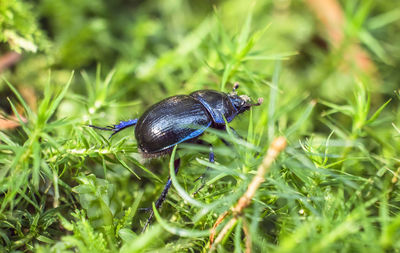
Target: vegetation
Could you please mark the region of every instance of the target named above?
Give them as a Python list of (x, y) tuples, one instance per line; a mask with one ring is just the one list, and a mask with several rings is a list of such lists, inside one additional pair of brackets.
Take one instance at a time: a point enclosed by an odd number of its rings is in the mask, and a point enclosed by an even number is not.
[[(372, 252), (400, 251), (399, 172), (400, 97), (398, 87), (400, 75), (396, 67), (400, 65), (400, 8), (395, 1), (325, 1), (339, 4), (333, 23), (321, 17), (327, 16), (323, 5), (316, 8), (314, 1), (262, 0), (252, 3), (236, 0), (210, 2), (204, 1), (41, 0), (33, 1), (0, 0), (0, 235), (0, 251), (26, 252), (208, 252), (210, 231), (220, 215), (234, 207), (247, 188), (262, 162), (273, 139), (279, 136), (286, 137), (287, 146), (270, 168), (251, 203), (243, 209), (222, 241), (213, 245), (217, 252), (242, 252), (251, 248), (253, 252)], [(132, 129), (123, 131), (109, 140), (108, 134), (88, 128), (87, 124), (106, 125), (140, 116), (148, 106), (168, 96), (209, 88), (229, 92), (235, 82), (240, 83), (239, 93), (253, 98), (264, 97), (264, 103), (230, 123), (245, 140), (238, 139), (234, 134), (208, 130), (203, 139), (214, 144), (216, 164), (208, 163), (208, 148), (181, 144), (176, 151), (182, 159), (180, 173), (173, 177), (174, 183), (166, 201), (147, 232), (140, 232), (149, 214), (140, 209), (150, 207), (161, 192), (172, 168), (170, 156), (145, 161), (138, 153)], [(201, 182), (196, 180), (209, 166), (205, 187), (193, 197)], [(232, 147), (225, 146), (220, 139), (221, 135), (232, 143)], [(217, 231), (227, 224), (228, 218), (223, 220)]]

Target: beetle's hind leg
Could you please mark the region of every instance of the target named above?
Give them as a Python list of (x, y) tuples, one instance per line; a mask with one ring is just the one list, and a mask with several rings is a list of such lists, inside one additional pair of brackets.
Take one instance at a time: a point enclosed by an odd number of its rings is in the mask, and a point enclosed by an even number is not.
[[(195, 180), (195, 182), (199, 180), (201, 180), (201, 184), (199, 188), (193, 193), (193, 197), (194, 196), (205, 186), (206, 182), (206, 174), (210, 169), (210, 167), (207, 167), (206, 170), (206, 172), (204, 173), (199, 177)], [(215, 161), (215, 157), (212, 144), (201, 140), (196, 141), (200, 144), (205, 145), (203, 144), (208, 144), (209, 146), (210, 151), (209, 152), (209, 161), (210, 163), (214, 163)]]
[[(157, 210), (159, 209), (165, 200), (172, 183), (171, 177), (169, 176), (168, 180), (161, 194), (155, 203), (155, 206)], [(142, 232), (144, 232), (150, 223), (152, 219), (154, 216), (154, 212), (152, 208), (150, 210), (149, 208), (150, 214), (143, 228)], [(175, 174), (177, 174), (179, 170), (180, 164), (180, 158), (176, 158), (178, 159), (175, 159), (174, 164)]]
[(134, 126), (137, 124), (138, 119), (131, 119), (127, 121), (120, 121), (120, 123), (118, 124), (108, 126), (104, 127), (101, 127), (93, 125), (88, 125), (88, 126), (96, 129), (108, 131), (112, 131), (113, 132), (109, 137), (109, 139), (114, 135), (119, 132), (129, 127)]

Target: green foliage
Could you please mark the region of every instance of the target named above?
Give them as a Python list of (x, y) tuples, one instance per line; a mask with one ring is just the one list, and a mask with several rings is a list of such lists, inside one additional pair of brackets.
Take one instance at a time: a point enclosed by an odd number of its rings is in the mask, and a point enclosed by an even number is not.
[(89, 219), (95, 228), (103, 226), (112, 226), (112, 219), (115, 214), (118, 210), (118, 200), (115, 192), (115, 188), (105, 180), (101, 179), (96, 179), (94, 175), (87, 176), (77, 177), (77, 181), (81, 184), (73, 189), (79, 196), (82, 207), (87, 211), (87, 215)]
[[(218, 215), (232, 208), (246, 189), (274, 137), (281, 135), (286, 136), (289, 146), (274, 164), (250, 205), (216, 250), (220, 252), (245, 250), (243, 227), (248, 223), (253, 252), (370, 252), (400, 251), (399, 172), (400, 96), (396, 92), (400, 77), (394, 66), (400, 65), (398, 7), (390, 1), (341, 1), (345, 16), (343, 48), (327, 48), (321, 40), (316, 21), (302, 2), (265, 0), (252, 4), (237, 0), (218, 1), (214, 7), (203, 1), (85, 1), (43, 0), (31, 2), (0, 0), (0, 41), (8, 43), (2, 52), (9, 48), (23, 52), (33, 47), (45, 48), (44, 33), (50, 38), (51, 50), (27, 54), (15, 67), (4, 71), (0, 83), (1, 106), (7, 105), (21, 127), (0, 132), (0, 251), (75, 252), (206, 252), (209, 247), (208, 235)], [(138, 153), (132, 129), (126, 130), (109, 139), (107, 134), (88, 128), (87, 124), (108, 125), (140, 116), (148, 106), (168, 96), (208, 88), (229, 92), (234, 81), (240, 83), (239, 93), (264, 98), (264, 104), (240, 116), (230, 123), (244, 139), (239, 139), (230, 131), (224, 132), (208, 129), (203, 137), (214, 145), (216, 163), (208, 163), (208, 148), (191, 144), (182, 144), (168, 157), (146, 161)], [(346, 53), (345, 46), (357, 40), (370, 53), (380, 75), (367, 75), (354, 65), (342, 65)], [(138, 209), (150, 207), (162, 190), (170, 173), (173, 183), (168, 198), (145, 234), (140, 232), (148, 214)], [(38, 106), (31, 105), (22, 91), (23, 85), (33, 87)], [(201, 182), (196, 180), (204, 171), (208, 168), (205, 188), (193, 197)], [(183, 158), (179, 175), (173, 173), (173, 158), (176, 154)], [(10, 32), (22, 40), (16, 44), (10, 38)], [(228, 148), (220, 141), (220, 136), (233, 145)], [(70, 68), (82, 70), (73, 75)]]
[(32, 5), (25, 1), (11, 0), (0, 0), (0, 42), (6, 42), (12, 50), (19, 52), (24, 51), (37, 53), (37, 50), (43, 48), (45, 44), (47, 44), (42, 32), (38, 27), (37, 16), (32, 9)]

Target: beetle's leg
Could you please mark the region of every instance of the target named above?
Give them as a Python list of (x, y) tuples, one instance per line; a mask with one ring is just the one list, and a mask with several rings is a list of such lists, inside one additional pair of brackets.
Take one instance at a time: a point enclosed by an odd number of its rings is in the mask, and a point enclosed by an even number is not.
[[(199, 177), (195, 180), (195, 182), (199, 180), (201, 180), (201, 184), (199, 188), (193, 193), (193, 197), (194, 196), (204, 187), (206, 183), (205, 178), (206, 178), (206, 174), (210, 169), (210, 167), (207, 167), (206, 170), (206, 172), (204, 173)], [(202, 140), (198, 140), (198, 143), (201, 144), (208, 144), (209, 146), (210, 151), (209, 154), (209, 161), (210, 163), (214, 163), (215, 162), (215, 158), (212, 144), (209, 143)]]
[(227, 147), (231, 148), (232, 146), (232, 144), (224, 139), (220, 137), (219, 136), (220, 139)]
[(236, 135), (234, 136), (240, 139), (245, 140), (241, 135), (237, 133), (237, 132), (234, 128), (230, 127), (231, 132), (232, 130), (233, 135)]
[(137, 124), (138, 119), (130, 119), (132, 120), (124, 121), (120, 121), (120, 123), (118, 124), (108, 126), (104, 127), (101, 127), (93, 125), (87, 125), (90, 127), (101, 130), (109, 131), (113, 131), (113, 132), (109, 137), (109, 139), (114, 135), (119, 132), (129, 127), (134, 126)]
[[(238, 134), (234, 128), (230, 127), (230, 129), (234, 135), (238, 138), (242, 140), (246, 140), (245, 141), (247, 140), (245, 139), (239, 134)], [(224, 139), (222, 138), (219, 139), (227, 146), (230, 147), (232, 147), (231, 143), (230, 143)], [(258, 152), (257, 151), (256, 156), (258, 156)], [(225, 129), (226, 131), (226, 128)]]
[[(237, 133), (237, 132), (234, 128), (230, 127), (230, 129), (234, 136), (240, 139), (245, 140), (241, 135)], [(226, 146), (231, 147), (232, 147), (232, 144), (224, 139), (220, 137), (220, 139)], [(225, 129), (226, 131), (226, 126)]]
[[(172, 183), (171, 177), (169, 177), (164, 189), (159, 197), (155, 203), (155, 206), (157, 210), (159, 209), (165, 200)], [(151, 207), (149, 217), (146, 222), (143, 228), (142, 232), (144, 232), (150, 223), (152, 219), (154, 216), (154, 212), (152, 208)], [(180, 158), (176, 158), (178, 159), (175, 159), (174, 164), (175, 174), (177, 174), (179, 170), (180, 162)]]

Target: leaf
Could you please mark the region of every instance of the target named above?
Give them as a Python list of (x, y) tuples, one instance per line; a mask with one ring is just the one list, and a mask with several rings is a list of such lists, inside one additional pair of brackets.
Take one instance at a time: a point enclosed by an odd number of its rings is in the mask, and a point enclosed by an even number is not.
[(390, 99), (386, 102), (379, 108), (378, 109), (370, 118), (370, 120), (369, 118), (365, 124), (366, 124), (366, 125), (374, 122), (379, 116), (383, 110), (391, 101), (391, 99)]

